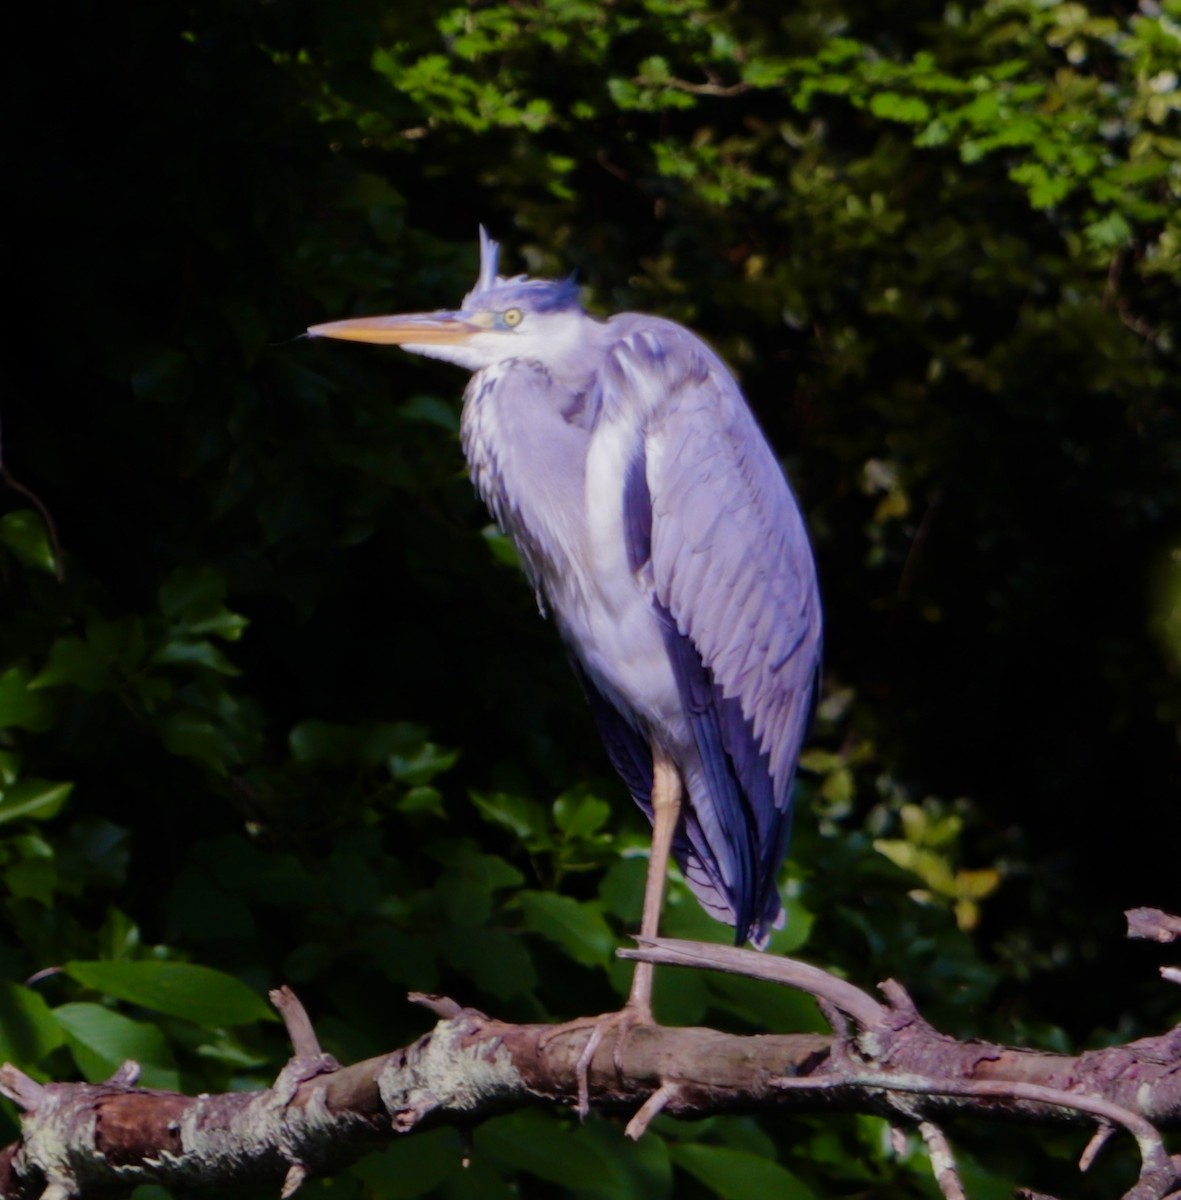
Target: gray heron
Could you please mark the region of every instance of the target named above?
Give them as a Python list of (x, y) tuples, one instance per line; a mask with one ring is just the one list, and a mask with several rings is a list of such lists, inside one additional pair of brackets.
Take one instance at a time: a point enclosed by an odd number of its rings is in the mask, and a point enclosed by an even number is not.
[[(776, 878), (787, 854), (793, 777), (818, 683), (822, 618), (814, 560), (803, 521), (789, 484), (726, 365), (700, 338), (670, 320), (633, 313), (598, 320), (582, 310), (575, 283), (498, 275), (498, 246), (480, 229), (480, 277), (457, 311), (350, 319), (312, 326), (309, 335), (385, 344), (445, 360), (474, 372), (463, 397), (462, 442), (474, 484), (501, 527), (512, 537), (543, 610), (551, 613), (585, 692), (612, 763), (654, 826), (640, 933), (656, 936), (670, 852), (703, 908), (761, 949), (784, 916)], [(651, 1021), (651, 966), (638, 965), (625, 1010), (634, 1020)]]

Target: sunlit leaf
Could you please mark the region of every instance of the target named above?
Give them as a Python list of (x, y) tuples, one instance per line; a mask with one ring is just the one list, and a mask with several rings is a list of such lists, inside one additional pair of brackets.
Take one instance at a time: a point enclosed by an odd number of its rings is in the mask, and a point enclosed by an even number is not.
[(84, 986), (152, 1010), (187, 1019), (206, 1026), (236, 1025), (254, 1021), (276, 1019), (273, 1011), (257, 993), (234, 977), (198, 964), (146, 961), (122, 961), (118, 962), (70, 962), (65, 965), (66, 973)]
[(151, 1024), (136, 1021), (103, 1006), (86, 1002), (61, 1005), (52, 1012), (54, 1017), (65, 1034), (76, 1062), (89, 1082), (98, 1082), (110, 1077), (125, 1060), (133, 1060), (140, 1065), (140, 1086), (177, 1090), (180, 1086), (180, 1079), (170, 1050), (160, 1030)]
[(872, 96), (869, 103), (870, 109), (877, 117), (913, 124), (920, 124), (928, 121), (931, 114), (929, 105), (919, 97), (903, 95), (891, 92), (879, 92)]

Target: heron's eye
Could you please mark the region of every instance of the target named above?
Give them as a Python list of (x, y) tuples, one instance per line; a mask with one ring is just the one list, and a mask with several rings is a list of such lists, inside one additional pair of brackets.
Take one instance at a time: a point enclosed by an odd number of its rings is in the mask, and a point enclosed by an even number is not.
[(505, 325), (511, 328), (515, 327), (520, 324), (523, 318), (523, 314), (520, 309), (514, 308), (506, 311), (502, 314), (502, 318)]

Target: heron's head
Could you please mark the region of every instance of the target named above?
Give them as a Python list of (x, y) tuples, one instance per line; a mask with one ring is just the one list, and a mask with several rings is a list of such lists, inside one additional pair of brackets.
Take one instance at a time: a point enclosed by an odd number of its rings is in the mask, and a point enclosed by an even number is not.
[(409, 351), (450, 361), (474, 371), (513, 358), (535, 359), (548, 363), (561, 358), (575, 345), (580, 329), (588, 319), (580, 305), (574, 280), (550, 281), (518, 276), (506, 279), (497, 274), (499, 246), (480, 228), (481, 269), (478, 281), (458, 310), (349, 319), (309, 327), (309, 335), (384, 344), (397, 344)]

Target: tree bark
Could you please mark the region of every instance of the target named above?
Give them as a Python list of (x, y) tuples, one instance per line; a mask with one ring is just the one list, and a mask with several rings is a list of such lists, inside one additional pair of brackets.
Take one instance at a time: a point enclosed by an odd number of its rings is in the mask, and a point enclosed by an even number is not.
[[(133, 1063), (106, 1084), (37, 1083), (9, 1065), (0, 1070), (0, 1089), (24, 1110), (22, 1140), (0, 1152), (0, 1198), (62, 1200), (121, 1193), (148, 1181), (189, 1193), (278, 1184), (290, 1196), (308, 1174), (335, 1171), (386, 1140), (442, 1123), (468, 1124), (530, 1101), (576, 1106), (580, 1087), (579, 1058), (591, 1032), (585, 1021), (563, 1026), (506, 1024), (444, 998), (415, 996), (440, 1018), (433, 1030), (403, 1049), (343, 1068), (320, 1052), (312, 1027), (295, 997), (285, 989), (272, 995), (287, 1023), (296, 1053), (268, 1091), (190, 1097), (135, 1087)], [(938, 1124), (951, 1115), (1003, 1116), (1027, 1121), (1095, 1125), (1103, 1134), (1087, 1152), (1092, 1157), (1113, 1129), (1125, 1128), (1137, 1140), (1142, 1176), (1125, 1200), (1156, 1200), (1181, 1194), (1181, 1161), (1166, 1154), (1159, 1131), (1181, 1129), (1181, 1030), (1075, 1057), (946, 1037), (924, 1022), (898, 984), (883, 984), (885, 1003), (815, 968), (724, 947), (643, 938), (641, 949), (627, 956), (732, 970), (808, 988), (833, 1024), (834, 1035), (732, 1035), (709, 1029), (638, 1025), (602, 1041), (582, 1081), (595, 1107), (632, 1116), (627, 1132), (638, 1137), (659, 1111), (685, 1118), (718, 1112), (846, 1110), (875, 1114), (918, 1126), (934, 1153), (944, 1195), (961, 1195), (950, 1148)]]

